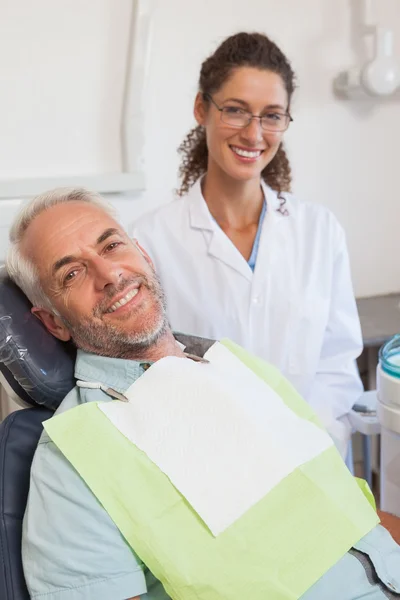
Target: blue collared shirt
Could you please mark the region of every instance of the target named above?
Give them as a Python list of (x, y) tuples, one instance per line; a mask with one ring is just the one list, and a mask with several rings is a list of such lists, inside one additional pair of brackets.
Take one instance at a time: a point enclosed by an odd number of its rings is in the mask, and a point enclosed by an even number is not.
[[(24, 570), (29, 592), (33, 600), (125, 600), (138, 595), (144, 600), (165, 600), (169, 598), (163, 588), (128, 545), (106, 512), (74, 469), (45, 433), (42, 434), (32, 465), (30, 490), (23, 528), (22, 551)], [(355, 556), (347, 554), (303, 596), (303, 600), (354, 600), (367, 597), (372, 600), (387, 599), (379, 585), (369, 582), (363, 566)], [(77, 379), (102, 384), (122, 393), (145, 371), (147, 363), (101, 357), (78, 351), (75, 374)], [(372, 556), (375, 568), (380, 578), (400, 590), (400, 550), (383, 528), (377, 527), (357, 544), (361, 551)], [(63, 412), (85, 402), (112, 401), (101, 389), (76, 388), (67, 395), (57, 413)]]
[(267, 205), (265, 200), (264, 200), (259, 220), (256, 236), (254, 241), (252, 250), (250, 258), (249, 257), (248, 263), (253, 272), (254, 272), (256, 264), (258, 253), (259, 248), (262, 229), (263, 224), (265, 217), (267, 209)]

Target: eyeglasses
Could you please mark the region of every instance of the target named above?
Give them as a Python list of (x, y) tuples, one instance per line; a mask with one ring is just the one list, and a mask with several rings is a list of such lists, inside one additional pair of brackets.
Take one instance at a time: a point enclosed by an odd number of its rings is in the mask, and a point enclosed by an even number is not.
[(236, 106), (229, 106), (219, 107), (213, 99), (210, 94), (207, 93), (202, 96), (206, 99), (210, 100), (221, 114), (221, 121), (224, 123), (233, 127), (242, 128), (248, 127), (253, 119), (259, 119), (262, 129), (266, 131), (275, 132), (281, 132), (286, 131), (290, 123), (294, 120), (289, 113), (284, 113), (273, 111), (267, 113), (261, 116), (254, 115), (248, 111)]

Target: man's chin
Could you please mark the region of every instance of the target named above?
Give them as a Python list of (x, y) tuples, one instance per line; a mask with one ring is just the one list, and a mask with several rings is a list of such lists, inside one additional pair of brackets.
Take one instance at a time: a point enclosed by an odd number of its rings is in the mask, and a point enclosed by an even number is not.
[(134, 336), (138, 335), (142, 332), (150, 331), (153, 329), (157, 329), (160, 323), (165, 319), (159, 306), (154, 306), (151, 311), (147, 306), (142, 308), (135, 307), (130, 310), (120, 311), (118, 310), (112, 313), (104, 313), (102, 320), (105, 326), (120, 331), (122, 336), (128, 336), (132, 332)]
[(144, 352), (158, 342), (168, 330), (168, 321), (164, 315), (159, 315), (160, 318), (149, 320), (138, 329), (136, 321), (135, 327), (131, 327), (125, 322), (123, 327), (121, 327), (121, 322), (108, 323), (103, 328), (91, 328), (85, 332), (81, 330), (75, 330), (73, 338), (75, 345), (81, 350), (99, 355), (120, 358), (135, 358), (136, 353), (140, 358)]

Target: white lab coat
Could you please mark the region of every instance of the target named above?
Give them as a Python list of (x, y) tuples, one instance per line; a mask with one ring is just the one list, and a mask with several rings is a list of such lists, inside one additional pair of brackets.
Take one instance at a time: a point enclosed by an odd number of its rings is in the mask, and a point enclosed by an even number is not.
[(288, 216), (279, 211), (280, 202), (275, 191), (263, 184), (267, 207), (254, 274), (238, 250), (211, 217), (198, 180), (186, 197), (177, 199), (140, 218), (134, 225), (134, 235), (151, 256), (167, 295), (169, 320), (174, 330), (216, 339), (228, 337), (255, 354), (277, 366), (315, 410), (344, 455), (351, 432), (345, 416), (363, 391), (354, 361), (362, 349), (361, 331), (352, 287), (347, 249), (343, 230), (331, 212), (320, 205), (300, 201), (290, 194), (284, 194)]

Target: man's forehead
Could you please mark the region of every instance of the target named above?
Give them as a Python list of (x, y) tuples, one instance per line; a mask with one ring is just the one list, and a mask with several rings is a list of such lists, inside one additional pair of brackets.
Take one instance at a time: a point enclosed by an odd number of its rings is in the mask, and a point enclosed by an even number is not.
[(120, 224), (110, 215), (100, 207), (86, 203), (75, 203), (71, 202), (54, 206), (40, 214), (30, 225), (26, 233), (26, 250), (35, 257), (35, 261), (43, 261), (47, 266), (66, 255), (76, 252), (83, 246), (94, 246), (100, 243), (101, 238), (105, 239), (110, 236), (110, 231), (114, 234), (126, 235)]
[[(79, 253), (76, 255), (64, 255), (60, 258), (54, 261), (51, 267), (52, 274), (55, 275), (59, 269), (66, 265), (67, 265), (79, 258)], [(92, 245), (93, 247), (98, 246), (102, 244), (109, 238), (116, 235), (121, 235), (118, 229), (114, 228), (109, 228), (104, 230), (94, 242)]]

